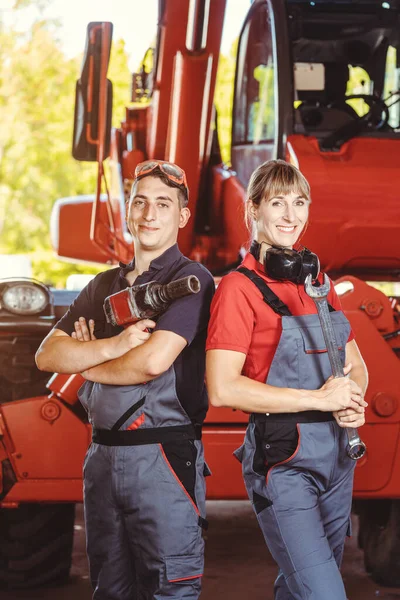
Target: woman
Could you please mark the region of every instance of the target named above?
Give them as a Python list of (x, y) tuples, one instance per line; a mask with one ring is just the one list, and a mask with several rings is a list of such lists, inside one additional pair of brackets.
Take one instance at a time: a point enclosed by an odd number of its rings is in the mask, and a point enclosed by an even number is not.
[(345, 428), (364, 425), (364, 395), (367, 385), (367, 371), (333, 286), (328, 296), (336, 338), (347, 378), (330, 379), (331, 370), (315, 305), (304, 289), (305, 274), (311, 272), (314, 280), (323, 281), (317, 257), (306, 249), (299, 251), (297, 244), (308, 223), (310, 200), (309, 184), (299, 170), (282, 160), (265, 162), (253, 172), (248, 188), (247, 219), (252, 225), (254, 241), (240, 268), (222, 279), (212, 305), (207, 346), (207, 383), (212, 405), (240, 409), (251, 413), (244, 443), (235, 453), (241, 462), (246, 488), (267, 544), (280, 569), (275, 585), (275, 600), (347, 600), (340, 571), (345, 535), (350, 535), (350, 517), (354, 463), (346, 454), (347, 438)]

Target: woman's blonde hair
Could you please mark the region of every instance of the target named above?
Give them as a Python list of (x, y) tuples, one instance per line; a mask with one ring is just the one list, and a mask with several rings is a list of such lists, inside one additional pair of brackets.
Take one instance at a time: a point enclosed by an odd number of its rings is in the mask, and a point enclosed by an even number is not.
[[(293, 192), (298, 193), (310, 202), (310, 187), (308, 182), (302, 173), (293, 165), (283, 160), (270, 160), (260, 165), (251, 175), (247, 190), (248, 202), (248, 206), (252, 206), (258, 207), (264, 198), (269, 199), (279, 195), (286, 195)], [(246, 212), (246, 223), (250, 232), (252, 232), (252, 220), (248, 209)]]

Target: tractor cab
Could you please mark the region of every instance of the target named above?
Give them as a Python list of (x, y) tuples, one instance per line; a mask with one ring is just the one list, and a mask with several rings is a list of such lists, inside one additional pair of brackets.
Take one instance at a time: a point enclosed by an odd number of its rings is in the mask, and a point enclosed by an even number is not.
[(320, 5), (313, 3), (288, 3), (288, 19), (294, 70), (294, 111), (293, 132), (315, 136), (322, 151), (338, 151), (344, 143), (354, 137), (397, 137), (399, 133), (399, 103), (397, 54), (400, 40), (399, 11), (390, 8), (388, 3), (369, 3), (361, 14), (357, 3)]
[[(266, 159), (279, 158), (289, 160), (299, 167), (310, 181), (313, 199), (312, 225), (306, 235), (306, 241), (319, 255), (325, 269), (336, 275), (347, 272), (367, 277), (395, 277), (400, 267), (400, 250), (394, 225), (399, 216), (396, 180), (400, 149), (400, 98), (399, 83), (400, 61), (400, 3), (367, 0), (351, 1), (256, 0), (249, 11), (239, 39), (233, 115), (232, 146), (232, 164), (242, 185), (246, 185), (253, 170)], [(382, 212), (377, 204), (383, 200), (385, 208)]]

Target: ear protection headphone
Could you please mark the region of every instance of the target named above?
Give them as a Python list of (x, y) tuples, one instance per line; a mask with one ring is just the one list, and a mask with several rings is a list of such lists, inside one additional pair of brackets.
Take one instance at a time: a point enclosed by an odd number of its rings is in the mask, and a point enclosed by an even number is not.
[[(273, 246), (265, 252), (263, 265), (266, 274), (273, 279), (290, 281), (299, 284), (304, 283), (308, 274), (311, 274), (313, 281), (317, 278), (320, 271), (320, 264), (317, 255), (312, 252), (305, 247), (299, 251), (293, 249)], [(249, 252), (259, 261), (261, 248), (261, 244), (254, 240), (252, 243)]]

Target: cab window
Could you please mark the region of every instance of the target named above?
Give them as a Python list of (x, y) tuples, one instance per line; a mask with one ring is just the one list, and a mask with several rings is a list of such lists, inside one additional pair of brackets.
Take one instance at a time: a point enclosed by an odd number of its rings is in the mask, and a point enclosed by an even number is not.
[(275, 68), (274, 53), (272, 45), (271, 26), (267, 5), (260, 5), (259, 9), (253, 14), (253, 18), (247, 22), (241, 37), (238, 55), (238, 66), (236, 83), (234, 124), (233, 133), (233, 144), (257, 144), (274, 139), (275, 131), (276, 100), (275, 95)]

